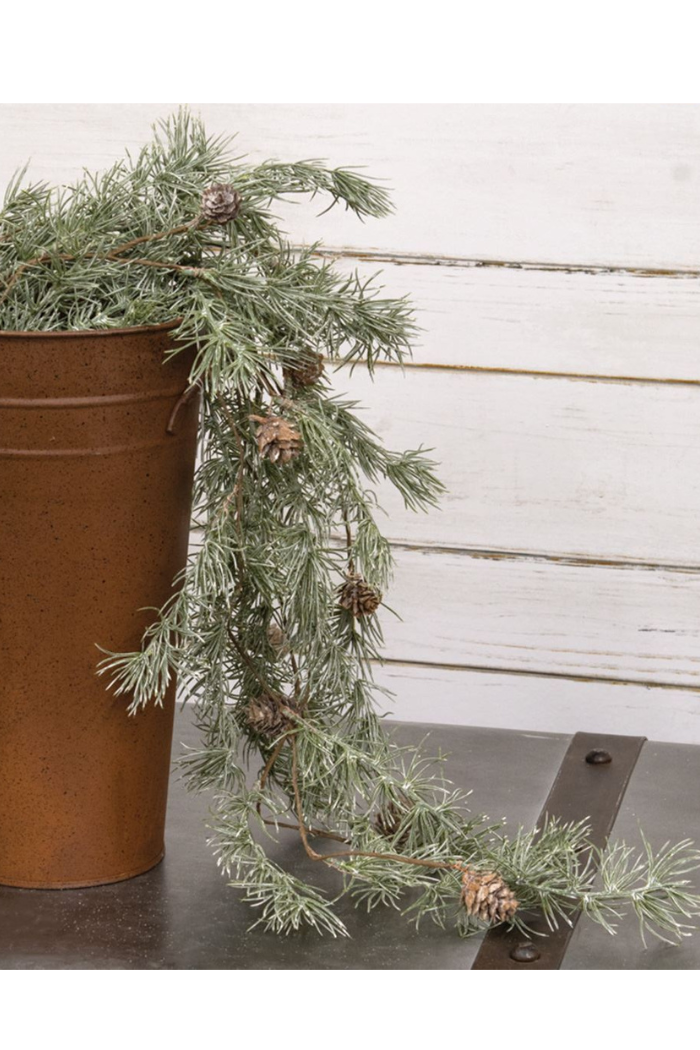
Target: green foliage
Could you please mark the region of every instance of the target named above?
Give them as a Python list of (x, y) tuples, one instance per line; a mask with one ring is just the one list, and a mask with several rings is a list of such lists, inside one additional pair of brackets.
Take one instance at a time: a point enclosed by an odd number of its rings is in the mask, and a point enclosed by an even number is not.
[[(191, 379), (202, 387), (201, 455), (195, 483), (195, 523), (200, 539), (174, 599), (155, 618), (138, 653), (108, 654), (101, 668), (134, 715), (147, 703), (161, 701), (176, 674), (182, 695), (193, 703), (202, 746), (186, 752), (181, 764), (192, 789), (211, 789), (216, 797), (213, 846), (220, 866), (258, 913), (258, 924), (285, 934), (304, 925), (335, 935), (346, 933), (331, 898), (279, 868), (270, 850), (282, 825), (297, 827), (308, 856), (337, 870), (344, 891), (361, 907), (402, 906), (417, 922), (426, 917), (467, 934), (481, 928), (459, 902), (462, 868), (499, 871), (521, 902), (514, 922), (525, 929), (527, 908), (541, 907), (553, 927), (578, 909), (610, 929), (625, 907), (634, 911), (643, 928), (677, 939), (699, 907), (686, 882), (699, 857), (686, 842), (654, 853), (645, 845), (641, 857), (625, 845), (613, 846), (593, 864), (585, 827), (556, 824), (509, 838), (482, 818), (468, 818), (465, 796), (443, 780), (441, 764), (390, 743), (375, 711), (372, 665), (380, 657), (381, 631), (375, 614), (356, 618), (337, 603), (337, 590), (349, 570), (384, 592), (391, 580), (392, 553), (375, 520), (377, 484), (392, 483), (412, 510), (423, 511), (436, 504), (442, 489), (423, 451), (388, 451), (356, 414), (356, 403), (334, 396), (326, 377), (298, 387), (284, 372), (320, 355), (334, 367), (400, 362), (409, 352), (415, 328), (407, 301), (383, 298), (375, 281), (339, 274), (309, 249), (291, 249), (273, 216), (274, 203), (293, 194), (317, 195), (362, 217), (381, 217), (391, 210), (384, 189), (349, 169), (328, 170), (321, 162), (246, 164), (231, 159), (227, 140), (208, 138), (200, 122), (184, 111), (159, 126), (141, 153), (62, 191), (25, 183), (23, 172), (9, 185), (0, 217), (0, 328), (50, 331), (150, 324), (179, 319), (171, 353), (192, 345), (198, 351)], [(261, 457), (251, 416), (281, 415), (303, 437), (303, 453), (285, 464)], [(223, 227), (201, 221), (202, 192), (215, 183), (233, 184), (242, 199), (239, 214)], [(284, 720), (277, 736), (265, 737), (249, 722), (249, 703), (262, 695), (273, 698)], [(376, 816), (388, 812), (398, 815), (396, 826), (380, 829)], [(252, 787), (245, 773), (251, 762), (261, 769)], [(329, 839), (333, 847), (320, 855), (315, 844)]]

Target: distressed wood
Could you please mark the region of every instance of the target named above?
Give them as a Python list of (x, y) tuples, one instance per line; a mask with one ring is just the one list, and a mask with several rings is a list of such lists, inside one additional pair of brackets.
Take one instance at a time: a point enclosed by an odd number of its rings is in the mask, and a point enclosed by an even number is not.
[(375, 669), (377, 683), (395, 694), (392, 700), (377, 694), (382, 709), (388, 719), (521, 730), (529, 733), (550, 732), (569, 734), (579, 731), (610, 733), (634, 732), (654, 740), (671, 742), (681, 740), (700, 745), (700, 692), (687, 689), (549, 676), (533, 673), (480, 671), (454, 667), (389, 662)]
[(406, 264), (340, 257), (333, 261), (342, 272), (359, 271), (363, 276), (380, 272), (379, 280), (389, 296), (411, 296), (421, 328), (412, 360), (424, 364), (615, 377), (700, 381), (698, 337), (700, 330), (700, 278), (646, 278), (617, 273), (585, 274), (522, 269)]
[[(644, 733), (658, 739), (695, 739), (698, 662), (698, 574), (650, 566), (700, 566), (697, 524), (700, 507), (700, 390), (657, 381), (700, 381), (698, 278), (661, 273), (699, 269), (700, 108), (693, 106), (269, 106), (198, 104), (212, 132), (239, 130), (238, 148), (253, 159), (322, 156), (337, 164), (362, 164), (394, 186), (397, 212), (391, 219), (363, 224), (337, 210), (313, 222), (319, 204), (279, 208), (294, 241), (325, 239), (341, 268), (382, 269), (388, 293), (413, 295), (425, 333), (416, 355), (417, 364), (489, 370), (486, 374), (435, 369), (379, 370), (374, 387), (360, 369), (336, 385), (367, 404), (366, 418), (394, 447), (433, 446), (449, 491), (440, 511), (426, 517), (407, 515), (390, 493), (380, 493), (389, 513), (384, 530), (398, 543), (432, 548), (426, 553), (398, 548), (398, 579), (387, 600), (405, 616), (403, 625), (385, 616), (389, 658), (414, 664), (390, 664), (380, 672), (402, 682), (399, 702), (423, 717), (447, 722), (453, 706), (461, 721), (526, 728)], [(82, 167), (101, 168), (148, 138), (150, 122), (175, 108), (168, 105), (0, 105), (0, 184), (31, 155), (33, 177), (68, 182)], [(629, 383), (498, 374), (502, 370), (630, 379)]]
[(400, 497), (388, 486), (379, 487), (380, 500), (389, 515), (382, 525), (392, 539), (414, 544), (547, 553), (554, 556), (581, 556), (596, 560), (632, 560), (700, 566), (700, 387), (647, 384), (620, 384), (518, 376), (389, 369), (378, 370), (374, 382), (361, 369), (335, 374), (335, 388), (364, 405), (363, 417), (393, 449), (426, 446), (440, 466), (438, 471), (448, 490), (439, 509), (423, 516), (404, 511)]
[[(491, 556), (396, 548), (395, 573), (380, 614), (386, 643), (383, 652), (388, 664), (378, 670), (380, 683), (386, 685), (388, 675), (420, 676), (421, 665), (427, 673), (516, 673), (523, 677), (590, 679), (604, 686), (620, 686), (628, 682), (659, 691), (700, 688), (700, 572), (614, 565), (572, 564), (516, 555)], [(190, 549), (194, 554), (202, 538), (194, 533)], [(401, 708), (397, 717), (410, 719), (411, 715)], [(607, 698), (621, 695), (605, 690)], [(447, 721), (443, 713), (434, 721)], [(499, 725), (489, 721), (474, 724)]]
[(404, 619), (400, 621), (386, 610), (382, 613), (386, 642), (385, 655), (393, 660), (512, 670), (700, 687), (700, 573), (640, 568), (559, 564), (533, 559), (499, 559), (401, 550), (397, 552), (396, 578), (385, 600)]
[[(338, 209), (316, 223), (318, 204), (282, 209), (285, 221), (295, 237), (334, 245), (491, 259), (672, 268), (697, 267), (700, 236), (700, 108), (694, 105), (268, 105), (192, 103), (204, 115), (212, 133), (238, 131), (237, 148), (255, 160), (276, 155), (285, 159), (321, 156), (338, 165), (362, 165), (395, 188), (396, 215), (381, 222), (361, 224)], [(148, 135), (150, 122), (171, 112), (175, 104), (74, 104), (5, 104), (0, 110), (2, 145), (0, 183), (31, 155), (35, 178), (71, 179), (82, 166), (102, 167), (121, 154), (123, 146), (138, 147)]]

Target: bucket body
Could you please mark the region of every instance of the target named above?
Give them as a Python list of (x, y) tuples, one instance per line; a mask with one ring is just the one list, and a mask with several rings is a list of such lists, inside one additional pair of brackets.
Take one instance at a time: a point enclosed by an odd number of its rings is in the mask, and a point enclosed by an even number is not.
[(138, 650), (144, 629), (173, 592), (173, 580), (186, 561), (198, 424), (198, 397), (182, 402), (173, 422), (171, 416), (186, 388), (194, 353), (187, 350), (164, 362), (172, 326), (80, 333), (0, 333), (0, 884), (25, 887), (64, 888), (115, 882), (148, 870), (162, 859), (174, 707), (174, 682), (163, 706), (149, 705), (134, 717), (127, 716), (128, 697), (115, 697), (95, 671), (105, 649), (116, 652)]

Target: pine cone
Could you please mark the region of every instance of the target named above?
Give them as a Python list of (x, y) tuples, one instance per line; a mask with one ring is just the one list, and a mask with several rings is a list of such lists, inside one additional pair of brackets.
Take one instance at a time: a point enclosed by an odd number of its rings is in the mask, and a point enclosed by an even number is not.
[(382, 601), (382, 594), (377, 588), (367, 583), (360, 573), (347, 573), (346, 582), (338, 589), (338, 600), (341, 607), (348, 610), (356, 617), (363, 617), (374, 613)]
[(274, 738), (292, 727), (294, 723), (282, 708), (285, 706), (293, 709), (292, 701), (279, 699), (267, 693), (263, 693), (249, 702), (246, 714), (246, 719), (249, 727), (256, 733), (263, 736)]
[(463, 873), (461, 899), (468, 914), (485, 922), (504, 922), (510, 920), (518, 907), (518, 902), (513, 893), (501, 877), (496, 872), (480, 872), (467, 867)]
[(263, 458), (268, 457), (272, 463), (280, 462), (286, 464), (299, 454), (303, 446), (301, 435), (281, 417), (269, 416), (265, 418), (258, 416), (249, 417), (260, 424), (256, 432), (256, 437), (260, 454)]
[(210, 222), (223, 225), (234, 219), (240, 210), (241, 199), (240, 195), (231, 184), (214, 184), (206, 189), (203, 194), (201, 204), (201, 212), (203, 217)]
[(284, 631), (276, 623), (271, 622), (267, 629), (267, 635), (268, 643), (278, 656), (287, 650), (287, 637)]
[(283, 374), (286, 382), (301, 387), (309, 386), (313, 384), (320, 378), (324, 370), (323, 356), (319, 354), (315, 354), (311, 357), (307, 357), (301, 358), (298, 364), (286, 366), (283, 370)]
[[(407, 814), (407, 810), (391, 800), (386, 807), (378, 811), (374, 818), (373, 825), (376, 831), (385, 838), (394, 839), (398, 833), (402, 822)], [(399, 848), (405, 844), (409, 836), (409, 828), (406, 828), (394, 845)]]

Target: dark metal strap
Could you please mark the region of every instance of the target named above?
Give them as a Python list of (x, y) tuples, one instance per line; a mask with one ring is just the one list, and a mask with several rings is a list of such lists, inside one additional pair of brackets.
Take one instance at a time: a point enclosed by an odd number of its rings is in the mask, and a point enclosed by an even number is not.
[[(546, 816), (557, 817), (566, 823), (588, 819), (591, 827), (590, 841), (599, 848), (605, 845), (645, 740), (639, 737), (578, 733), (572, 739), (545, 803), (538, 823), (541, 828)], [(537, 933), (547, 934), (546, 938), (534, 937), (529, 942), (518, 931), (497, 927), (487, 932), (473, 965), (472, 969), (559, 969), (579, 916), (572, 916), (572, 925), (561, 923), (558, 929), (551, 932), (542, 914), (528, 917), (528, 925)]]

